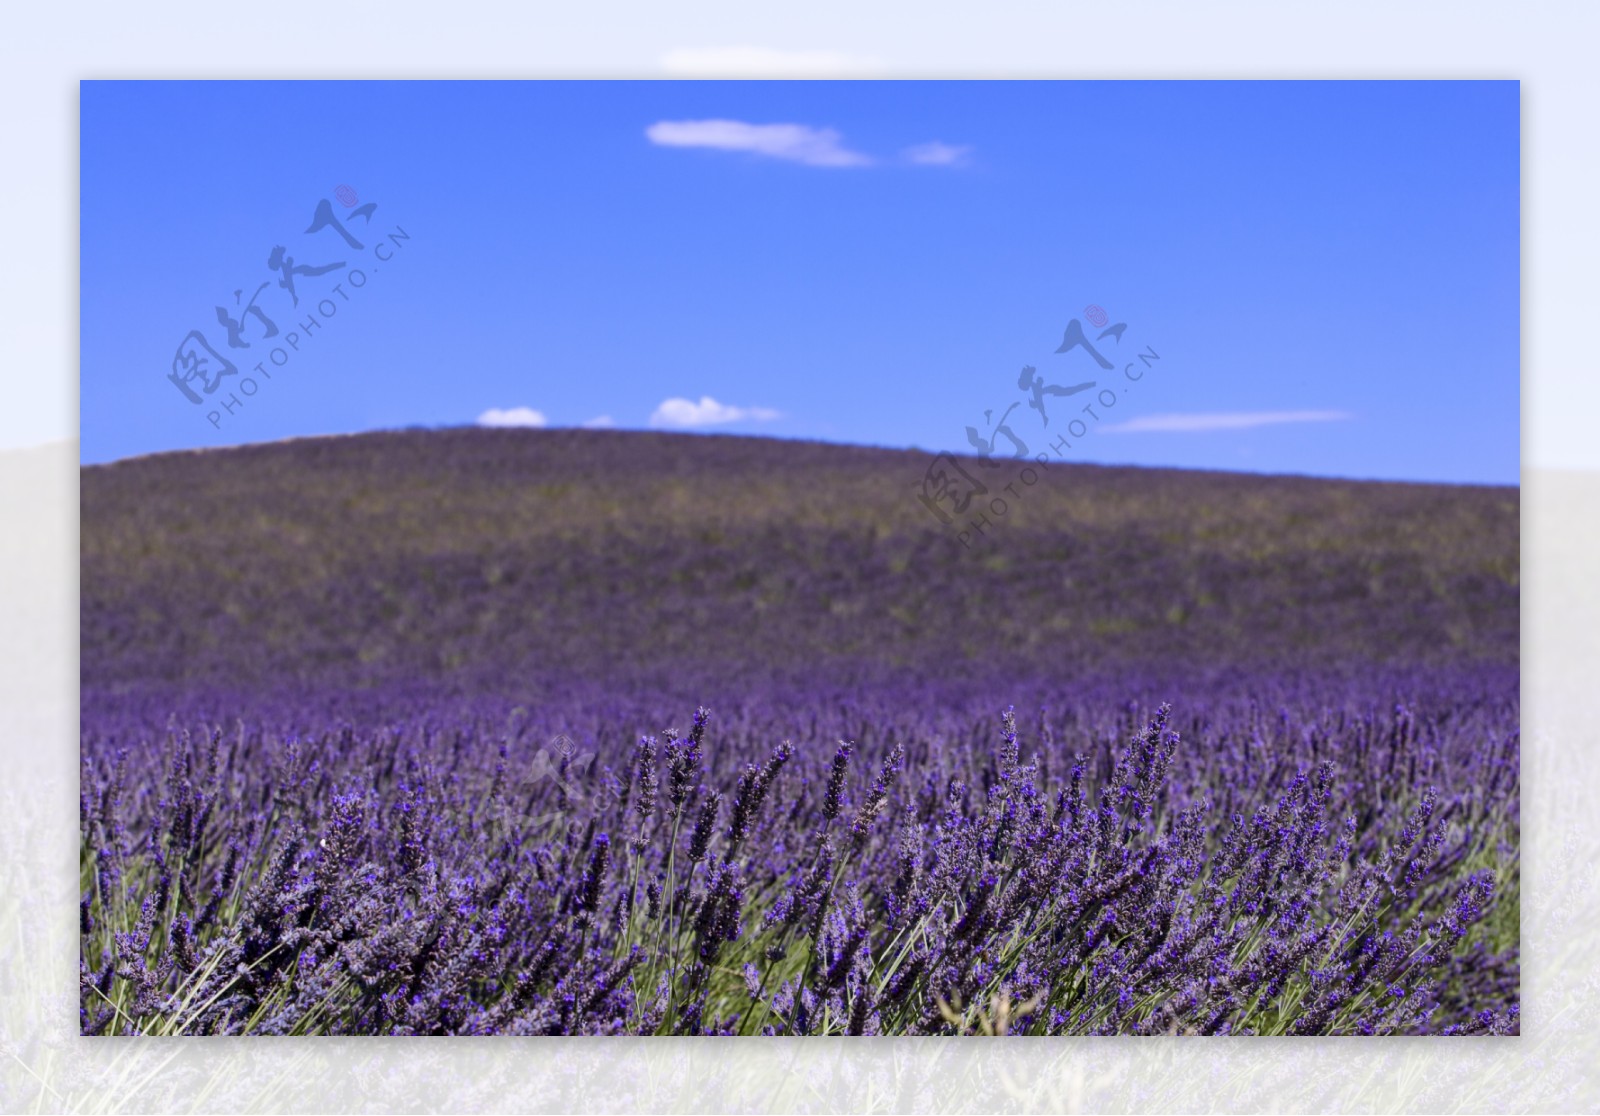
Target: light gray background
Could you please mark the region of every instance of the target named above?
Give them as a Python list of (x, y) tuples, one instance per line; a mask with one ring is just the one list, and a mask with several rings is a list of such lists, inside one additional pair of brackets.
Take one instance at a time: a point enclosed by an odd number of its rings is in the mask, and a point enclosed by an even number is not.
[[(8, 7), (0, 51), (3, 252), (0, 261), (0, 751), (0, 1110), (525, 1111), (1595, 1111), (1600, 1108), (1600, 886), (1600, 784), (1591, 696), (1600, 678), (1600, 442), (1587, 434), (1600, 397), (1587, 348), (1598, 301), (1595, 113), (1600, 104), (1600, 7), (1592, 4), (1222, 3), (876, 4), (812, 1), (780, 14), (729, 3), (589, 4), (578, 14), (513, 3), (280, 3), (266, 6), (209, 3)], [(1506, 1040), (974, 1040), (86, 1040), (76, 1037), (77, 537), (77, 80), (98, 77), (762, 77), (1507, 77), (1524, 82), (1524, 1035)], [(202, 138), (192, 159), (174, 153), (174, 189), (226, 189), (205, 179)]]

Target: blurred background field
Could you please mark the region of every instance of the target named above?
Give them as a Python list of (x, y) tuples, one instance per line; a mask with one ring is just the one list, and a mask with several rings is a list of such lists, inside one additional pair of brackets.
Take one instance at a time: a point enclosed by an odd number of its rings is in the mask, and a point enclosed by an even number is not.
[(1004, 686), (1126, 674), (1191, 678), (1224, 669), (1341, 669), (1518, 662), (1519, 498), (1515, 488), (1389, 483), (1057, 464), (966, 546), (915, 499), (928, 454), (751, 438), (598, 431), (463, 429), (382, 433), (146, 457), (82, 470), (81, 667), (85, 696), (278, 686), (366, 690), (390, 680), (517, 697), (549, 684), (650, 684), (689, 703), (737, 693), (742, 682), (852, 685), (888, 677), (935, 680), (953, 694)]

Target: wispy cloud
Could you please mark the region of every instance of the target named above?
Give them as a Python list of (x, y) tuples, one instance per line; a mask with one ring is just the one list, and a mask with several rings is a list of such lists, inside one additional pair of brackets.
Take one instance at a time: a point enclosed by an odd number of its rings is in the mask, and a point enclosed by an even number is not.
[(581, 424), (582, 428), (596, 429), (603, 428), (611, 428), (616, 426), (615, 420), (609, 415), (603, 414), (590, 419)]
[(868, 156), (846, 148), (836, 130), (797, 124), (754, 124), (733, 120), (711, 119), (657, 122), (646, 129), (648, 140), (660, 146), (702, 148), (742, 152), (814, 166), (837, 167), (865, 166), (874, 161)]
[(926, 166), (961, 166), (967, 162), (972, 149), (968, 146), (952, 145), (937, 141), (933, 141), (904, 149), (900, 154), (910, 163)]
[(685, 398), (677, 397), (666, 399), (655, 410), (649, 420), (650, 426), (660, 428), (691, 428), (747, 421), (770, 421), (780, 417), (778, 411), (762, 407), (741, 407), (722, 404), (708, 396), (702, 396), (698, 403)]
[(745, 45), (722, 47), (672, 50), (661, 57), (660, 64), (668, 73), (706, 77), (832, 77), (847, 74), (857, 75), (882, 70), (882, 63), (879, 59), (833, 51), (790, 51)]
[(1102, 432), (1121, 433), (1202, 432), (1243, 429), (1282, 424), (1343, 421), (1356, 417), (1351, 413), (1339, 411), (1279, 411), (1273, 412), (1174, 413), (1143, 416), (1121, 423), (1109, 424), (1099, 428)]
[(547, 425), (547, 418), (542, 412), (526, 406), (521, 406), (507, 409), (492, 408), (479, 415), (477, 421), (478, 425), (490, 427), (543, 427)]

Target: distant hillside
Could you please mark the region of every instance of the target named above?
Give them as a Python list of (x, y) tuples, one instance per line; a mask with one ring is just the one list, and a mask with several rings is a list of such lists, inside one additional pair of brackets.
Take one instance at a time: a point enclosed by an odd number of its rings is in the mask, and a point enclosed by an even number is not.
[(849, 676), (863, 669), (955, 678), (1003, 672), (1061, 677), (1128, 664), (1168, 667), (1475, 661), (1514, 665), (1518, 656), (1519, 490), (1057, 465), (969, 550), (919, 504), (914, 491), (931, 458), (922, 453), (750, 438), (605, 431), (452, 429), (310, 439), (218, 451), (164, 454), (81, 470), (81, 670), (86, 689), (288, 681), (337, 686), (426, 677), (497, 686), (533, 671), (593, 679), (771, 671)]

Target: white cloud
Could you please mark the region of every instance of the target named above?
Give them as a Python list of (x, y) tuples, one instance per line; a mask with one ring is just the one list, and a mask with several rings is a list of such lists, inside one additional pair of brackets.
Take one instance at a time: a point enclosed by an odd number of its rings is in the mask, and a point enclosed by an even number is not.
[(914, 164), (928, 166), (959, 166), (965, 164), (972, 149), (968, 146), (952, 145), (937, 141), (933, 141), (904, 149), (901, 154), (906, 160)]
[(1349, 420), (1356, 417), (1348, 412), (1334, 411), (1282, 411), (1269, 412), (1159, 414), (1139, 417), (1126, 422), (1107, 425), (1099, 428), (1102, 432), (1125, 433), (1168, 432), (1202, 432), (1243, 429), (1291, 423), (1326, 422)]
[(668, 73), (706, 77), (830, 77), (846, 74), (861, 74), (881, 70), (882, 64), (878, 59), (832, 51), (788, 51), (746, 45), (725, 47), (673, 50), (662, 56), (660, 64)]
[(547, 425), (547, 418), (542, 412), (526, 406), (522, 406), (506, 409), (492, 408), (478, 415), (477, 425), (492, 427), (543, 427)]
[(585, 421), (581, 425), (582, 428), (596, 429), (603, 428), (611, 428), (616, 426), (615, 420), (609, 415), (601, 415)]
[(700, 147), (743, 152), (815, 166), (840, 167), (869, 165), (871, 157), (845, 148), (837, 131), (796, 124), (753, 124), (740, 121), (713, 119), (708, 120), (662, 121), (649, 126), (645, 133), (653, 144), (675, 147)]
[(652, 427), (690, 428), (746, 421), (770, 421), (780, 417), (778, 411), (762, 407), (739, 407), (722, 404), (708, 396), (702, 396), (698, 403), (679, 397), (665, 399), (650, 416), (649, 423)]

